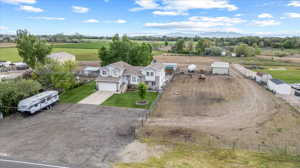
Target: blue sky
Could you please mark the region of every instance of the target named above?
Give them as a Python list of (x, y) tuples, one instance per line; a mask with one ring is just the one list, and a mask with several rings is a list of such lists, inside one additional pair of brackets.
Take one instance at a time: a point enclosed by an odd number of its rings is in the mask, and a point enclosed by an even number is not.
[(142, 35), (147, 34), (152, 35), (179, 32), (189, 33), (222, 31), (223, 32), (236, 32), (259, 35), (274, 34), (292, 34), (296, 35), (300, 34), (300, 0), (0, 0), (0, 33), (14, 33), (18, 29), (28, 29), (31, 33), (38, 34), (53, 34), (57, 33), (72, 34), (76, 32), (88, 35), (111, 35), (115, 33), (134, 35)]

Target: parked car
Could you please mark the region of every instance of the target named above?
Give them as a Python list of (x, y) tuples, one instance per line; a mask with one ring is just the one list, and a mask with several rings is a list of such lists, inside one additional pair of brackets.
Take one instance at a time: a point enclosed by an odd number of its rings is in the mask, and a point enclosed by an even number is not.
[(33, 114), (52, 105), (58, 101), (59, 101), (59, 98), (58, 91), (46, 91), (25, 99), (19, 102), (18, 107), (18, 111), (20, 111), (22, 113), (26, 113)]

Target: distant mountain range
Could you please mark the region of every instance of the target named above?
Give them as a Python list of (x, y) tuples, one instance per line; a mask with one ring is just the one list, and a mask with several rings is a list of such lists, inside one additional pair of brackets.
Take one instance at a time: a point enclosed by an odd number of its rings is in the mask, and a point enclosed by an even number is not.
[(183, 33), (179, 32), (177, 33), (171, 33), (166, 35), (166, 36), (175, 37), (193, 37), (197, 36), (202, 37), (215, 37), (219, 38), (224, 37), (242, 37), (246, 35), (244, 34), (233, 32), (204, 32), (192, 33), (194, 34), (190, 33)]

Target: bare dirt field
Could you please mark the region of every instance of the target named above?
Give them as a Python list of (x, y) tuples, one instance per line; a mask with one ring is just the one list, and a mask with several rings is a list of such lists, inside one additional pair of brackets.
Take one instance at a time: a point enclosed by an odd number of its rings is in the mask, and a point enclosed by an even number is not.
[(65, 165), (69, 165), (77, 168), (110, 167), (111, 163), (118, 160), (119, 153), (129, 144), (135, 140), (133, 129), (136, 125), (140, 115), (145, 110), (125, 109), (107, 107), (103, 107), (91, 105), (60, 105), (55, 106), (54, 111), (45, 111), (33, 116), (25, 118), (15, 115), (0, 122), (0, 157), (4, 156), (10, 158), (20, 160), (28, 160), (40, 162), (47, 162), (52, 164)]
[[(167, 88), (151, 118), (142, 133), (147, 136), (158, 136), (166, 138), (177, 138), (181, 136), (190, 140), (195, 141), (202, 140), (209, 136), (213, 137), (217, 141), (226, 145), (236, 143), (241, 146), (246, 147), (251, 149), (262, 146), (267, 147), (289, 147), (294, 151), (300, 151), (300, 144), (297, 139), (300, 138), (300, 116), (298, 112), (281, 99), (275, 96), (253, 81), (244, 78), (239, 74), (231, 69), (231, 77), (221, 76), (209, 76), (206, 81), (199, 81), (197, 75), (193, 77), (186, 75), (177, 75), (172, 83)], [(198, 65), (205, 64), (209, 65), (211, 60), (201, 57), (191, 59), (199, 59)], [(170, 60), (176, 62), (173, 58), (158, 58), (161, 60)], [(179, 59), (186, 60), (190, 57)]]
[(0, 43), (0, 48), (13, 47), (17, 46), (16, 45), (16, 43)]

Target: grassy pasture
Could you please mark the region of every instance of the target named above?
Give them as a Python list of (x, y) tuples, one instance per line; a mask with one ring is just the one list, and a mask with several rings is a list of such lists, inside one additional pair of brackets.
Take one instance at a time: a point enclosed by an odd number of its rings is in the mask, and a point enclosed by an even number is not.
[[(288, 83), (300, 83), (300, 67), (296, 67), (282, 66), (283, 67), (275, 66), (264, 66), (265, 69), (261, 70), (259, 70), (257, 71), (264, 72), (271, 74), (273, 77), (274, 78), (282, 80)], [(275, 70), (279, 68), (282, 68), (287, 70)]]

